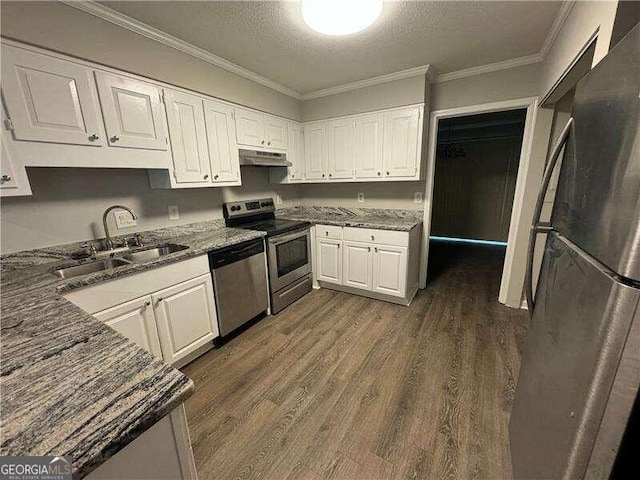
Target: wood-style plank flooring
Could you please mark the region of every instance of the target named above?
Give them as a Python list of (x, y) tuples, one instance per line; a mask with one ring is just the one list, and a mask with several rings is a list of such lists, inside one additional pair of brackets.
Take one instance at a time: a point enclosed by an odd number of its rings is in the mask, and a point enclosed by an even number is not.
[(519, 366), (519, 346), (528, 326), (525, 312), (503, 307), (497, 300), (504, 250), (496, 247), (462, 246), (432, 242), (429, 285), (406, 307), (323, 289), (314, 291), (279, 314), (260, 321), (218, 349), (212, 350), (183, 369), (196, 384), (196, 393), (185, 403), (199, 479), (372, 479), (511, 478), (507, 425)]

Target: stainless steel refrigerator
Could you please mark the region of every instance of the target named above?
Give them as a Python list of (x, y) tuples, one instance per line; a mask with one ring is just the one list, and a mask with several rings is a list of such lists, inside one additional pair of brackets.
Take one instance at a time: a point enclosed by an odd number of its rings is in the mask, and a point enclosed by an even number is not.
[[(509, 428), (514, 478), (609, 478), (640, 384), (640, 25), (637, 25), (604, 59), (578, 83), (570, 120), (552, 154), (545, 173), (531, 236), (527, 287), (528, 301), (532, 317), (525, 345)], [(564, 147), (551, 223), (538, 222), (543, 199), (555, 164)], [(548, 233), (534, 304), (531, 286), (533, 243), (537, 233)]]

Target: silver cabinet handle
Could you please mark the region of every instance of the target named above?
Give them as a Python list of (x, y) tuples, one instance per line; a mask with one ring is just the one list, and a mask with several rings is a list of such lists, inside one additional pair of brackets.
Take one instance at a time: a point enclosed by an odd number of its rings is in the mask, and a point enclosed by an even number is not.
[(12, 180), (12, 177), (9, 175), (5, 175), (7, 174), (0, 176), (0, 180), (2, 180), (2, 182), (7, 182)]
[(209, 175), (207, 174), (205, 174), (204, 177), (205, 180), (208, 179)]
[(561, 151), (568, 141), (572, 125), (574, 120), (570, 118), (562, 131), (557, 143), (552, 151), (544, 173), (542, 184), (537, 198), (529, 239), (527, 262), (525, 281), (525, 290), (529, 315), (532, 316), (535, 303), (533, 291), (533, 260), (535, 248), (535, 241), (538, 234), (550, 232), (553, 228), (551, 224), (540, 223), (540, 217), (544, 201), (551, 178)]
[(119, 137), (115, 135), (111, 137), (111, 141), (114, 142), (116, 142), (120, 140), (120, 137)]
[(89, 140), (93, 142), (94, 141), (98, 140), (99, 138), (100, 137), (96, 134), (94, 134), (87, 138), (89, 139)]

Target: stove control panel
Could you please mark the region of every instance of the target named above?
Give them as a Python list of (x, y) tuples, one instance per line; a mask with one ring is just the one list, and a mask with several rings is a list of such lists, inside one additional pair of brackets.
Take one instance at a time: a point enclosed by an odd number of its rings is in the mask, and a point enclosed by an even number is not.
[(265, 213), (270, 213), (275, 211), (275, 205), (272, 198), (264, 198), (262, 199), (250, 200), (224, 203), (223, 208), (223, 214), (226, 219), (260, 214)]

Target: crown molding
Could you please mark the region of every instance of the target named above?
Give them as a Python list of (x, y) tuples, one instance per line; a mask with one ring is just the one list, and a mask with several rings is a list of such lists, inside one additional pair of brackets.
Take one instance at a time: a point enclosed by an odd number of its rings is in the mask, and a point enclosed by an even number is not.
[(497, 71), (532, 64), (542, 62), (542, 57), (540, 53), (537, 53), (532, 55), (520, 57), (490, 64), (482, 65), (435, 76), (436, 77), (434, 83), (439, 83)]
[(301, 95), (301, 100), (308, 100), (336, 94), (380, 84), (421, 75), (427, 75), (431, 68), (430, 64), (421, 66), (392, 73), (366, 79), (350, 83), (327, 88), (314, 91), (307, 93)]
[(544, 59), (555, 41), (561, 29), (565, 23), (570, 12), (575, 4), (575, 0), (565, 0), (562, 4), (560, 9), (545, 39), (539, 52), (543, 59)]
[(218, 67), (248, 79), (259, 84), (299, 100), (302, 96), (298, 92), (220, 57), (200, 48), (114, 10), (90, 0), (59, 0), (64, 4), (95, 16), (145, 37), (163, 44)]

